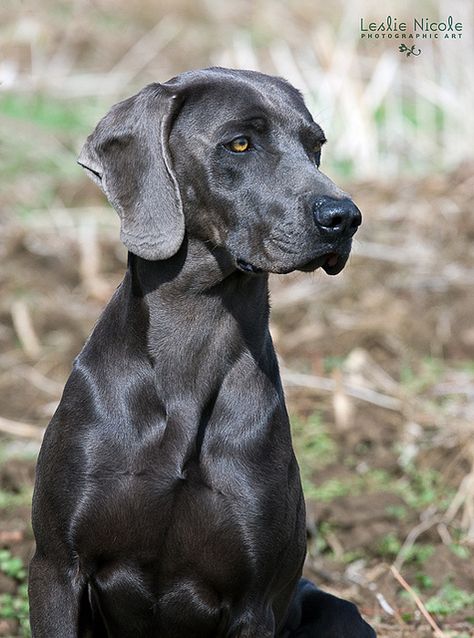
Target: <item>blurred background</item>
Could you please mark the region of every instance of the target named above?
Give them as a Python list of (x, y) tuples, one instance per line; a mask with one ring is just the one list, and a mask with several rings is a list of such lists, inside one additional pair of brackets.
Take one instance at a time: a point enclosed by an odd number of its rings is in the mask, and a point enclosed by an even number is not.
[[(305, 573), (325, 588), (357, 602), (382, 637), (441, 636), (464, 638), (474, 635), (474, 259), (473, 172), (474, 125), (473, 4), (462, 0), (409, 2), (282, 0), (113, 0), (39, 0), (35, 3), (7, 0), (0, 5), (0, 258), (0, 636), (29, 636), (24, 572), (33, 548), (29, 512), (35, 461), (43, 430), (55, 410), (72, 362), (123, 274), (127, 255), (118, 240), (118, 218), (74, 161), (84, 140), (111, 105), (153, 81), (163, 81), (186, 69), (214, 65), (249, 68), (284, 76), (302, 91), (315, 118), (328, 135), (321, 169), (351, 193), (365, 216), (348, 265), (338, 277), (300, 274), (272, 278), (272, 331), (278, 351), (307, 500), (309, 553)], [(462, 38), (406, 41), (419, 55), (399, 51), (401, 39), (360, 39), (360, 21), (384, 21), (388, 15), (410, 22), (416, 17), (445, 22), (449, 15), (463, 24)]]

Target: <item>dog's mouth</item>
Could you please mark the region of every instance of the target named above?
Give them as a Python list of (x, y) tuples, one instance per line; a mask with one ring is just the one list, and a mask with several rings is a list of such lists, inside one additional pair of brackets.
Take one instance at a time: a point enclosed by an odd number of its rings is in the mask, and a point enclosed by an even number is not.
[(236, 261), (236, 262), (238, 269), (242, 271), (247, 273), (260, 274), (266, 271), (253, 265), (239, 258)]
[[(297, 270), (305, 272), (312, 272), (321, 267), (328, 275), (337, 275), (342, 271), (348, 259), (349, 253), (343, 253), (329, 252), (291, 270)], [(261, 274), (267, 272), (261, 268), (257, 267), (250, 263), (238, 258), (236, 261), (237, 268), (243, 272), (251, 274)]]
[(348, 259), (349, 253), (342, 253), (331, 252), (320, 257), (318, 257), (297, 268), (297, 270), (305, 272), (311, 272), (320, 267), (329, 275), (337, 275), (342, 271)]

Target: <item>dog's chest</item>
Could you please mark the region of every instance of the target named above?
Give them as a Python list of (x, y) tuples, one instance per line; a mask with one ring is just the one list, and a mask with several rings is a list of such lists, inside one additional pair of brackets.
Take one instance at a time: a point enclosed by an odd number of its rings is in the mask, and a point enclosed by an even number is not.
[[(247, 554), (255, 558), (256, 548), (260, 548), (263, 560), (267, 547), (274, 545), (272, 534), (276, 534), (280, 522), (271, 520), (270, 510), (265, 504), (265, 489), (246, 489), (247, 481), (243, 475), (233, 474), (231, 478), (227, 477), (224, 491), (221, 484), (213, 483), (208, 474), (204, 474), (197, 463), (191, 462), (184, 468), (174, 468), (170, 462), (147, 467), (129, 462), (123, 467), (99, 465), (84, 477), (82, 493), (72, 523), (71, 533), (77, 553), (89, 562), (110, 562), (136, 558), (139, 562), (150, 563), (171, 561), (175, 570), (179, 565), (205, 561), (205, 555), (210, 560), (224, 560), (229, 566), (229, 570), (235, 569), (237, 563), (245, 564)], [(268, 544), (260, 541), (268, 534)], [(278, 514), (278, 509), (273, 507), (274, 514)]]

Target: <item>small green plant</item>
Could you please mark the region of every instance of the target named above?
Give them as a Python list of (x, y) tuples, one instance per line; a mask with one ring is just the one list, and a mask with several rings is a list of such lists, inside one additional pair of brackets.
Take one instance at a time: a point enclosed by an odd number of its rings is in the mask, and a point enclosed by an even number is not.
[(336, 498), (348, 495), (351, 491), (351, 485), (338, 479), (334, 478), (326, 481), (319, 485), (310, 485), (309, 487), (307, 497), (323, 502), (330, 502)]
[(389, 558), (393, 558), (397, 555), (401, 548), (401, 542), (394, 533), (389, 533), (381, 539), (378, 546), (378, 550), (380, 554), (384, 557)]
[(461, 611), (467, 608), (471, 608), (474, 604), (474, 594), (466, 591), (457, 587), (453, 583), (448, 582), (440, 589), (438, 593), (427, 600), (425, 606), (429, 612), (441, 616), (447, 616)]
[(321, 422), (320, 414), (315, 413), (305, 420), (297, 418), (292, 418), (292, 434), (296, 453), (300, 467), (304, 492), (307, 498), (318, 498), (315, 494), (315, 487), (312, 482), (312, 476), (313, 472), (326, 466), (335, 460), (336, 456), (336, 445)]
[(402, 552), (403, 557), (406, 562), (411, 563), (415, 563), (421, 565), (427, 561), (435, 552), (435, 548), (433, 545), (425, 544), (419, 544), (415, 543), (404, 552)]
[(436, 504), (439, 509), (444, 510), (450, 502), (451, 495), (442, 480), (440, 473), (433, 469), (420, 469), (415, 466), (411, 465), (405, 469), (405, 476), (394, 485), (394, 491), (402, 497), (409, 506), (416, 510), (423, 509), (432, 504)]
[(404, 520), (407, 516), (407, 508), (402, 505), (390, 505), (385, 508), (386, 513), (391, 517), (398, 520)]
[(417, 583), (422, 590), (430, 589), (433, 585), (433, 581), (431, 577), (426, 574), (422, 572), (418, 572), (415, 577), (417, 582)]
[(324, 371), (326, 374), (330, 374), (332, 372), (336, 369), (341, 368), (345, 358), (341, 356), (326, 356), (323, 361)]
[(4, 550), (0, 550), (0, 571), (9, 577), (20, 581), (25, 579), (26, 575), (26, 571), (24, 567), (23, 562), (20, 557), (13, 556), (8, 550), (2, 549)]
[(402, 549), (402, 544), (398, 537), (393, 533), (389, 533), (381, 539), (378, 546), (378, 550), (381, 555), (389, 559), (393, 559), (400, 553), (405, 562), (421, 565), (432, 556), (435, 550), (434, 546), (428, 544), (416, 543), (405, 549)]
[(421, 393), (438, 381), (444, 369), (442, 360), (436, 358), (428, 357), (421, 361), (416, 370), (409, 365), (403, 366), (400, 372), (400, 380), (405, 389), (409, 394), (414, 395)]
[(18, 585), (17, 589), (15, 593), (6, 593), (0, 594), (0, 619), (10, 620), (14, 620), (18, 623), (20, 634), (23, 638), (29, 638), (30, 634), (29, 621), (29, 610), (27, 589), (26, 578), (26, 569), (21, 559), (12, 555), (8, 550), (0, 550), (0, 572), (6, 576), (17, 581)]
[(387, 489), (388, 491), (392, 484), (393, 480), (390, 474), (386, 470), (379, 468), (373, 468), (358, 478), (357, 483), (358, 485), (359, 493), (364, 493), (378, 491)]
[(361, 559), (363, 559), (365, 555), (363, 550), (353, 550), (351, 551), (344, 552), (344, 553), (342, 557), (342, 561), (347, 564), (349, 564)]
[(451, 551), (454, 555), (455, 555), (464, 560), (469, 560), (471, 556), (471, 553), (468, 547), (454, 543), (453, 543), (449, 546)]
[(28, 505), (31, 501), (32, 494), (30, 489), (25, 489), (25, 490), (15, 493), (3, 490), (0, 490), (0, 510), (9, 508), (20, 507), (26, 505)]
[(332, 533), (332, 527), (330, 523), (324, 521), (319, 524), (317, 533), (316, 538), (316, 542), (315, 547), (318, 554), (321, 554), (330, 551), (330, 547), (327, 541), (327, 535)]
[(336, 445), (328, 433), (326, 427), (322, 424), (320, 415), (315, 413), (305, 420), (301, 420), (297, 418), (292, 418), (292, 428), (293, 438), (300, 462), (307, 462), (314, 469), (323, 467), (335, 460)]
[(19, 586), (16, 594), (11, 594), (5, 593), (0, 595), (0, 619), (9, 619), (17, 621), (21, 638), (29, 638), (31, 635), (29, 624), (29, 610), (27, 590), (27, 584), (23, 584)]

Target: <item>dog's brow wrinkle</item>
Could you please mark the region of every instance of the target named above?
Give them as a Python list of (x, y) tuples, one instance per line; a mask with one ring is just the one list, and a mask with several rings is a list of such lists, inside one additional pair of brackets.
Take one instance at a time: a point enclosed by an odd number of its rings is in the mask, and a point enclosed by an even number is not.
[(264, 130), (267, 126), (267, 122), (265, 118), (261, 116), (256, 116), (254, 117), (248, 118), (243, 121), (243, 123), (252, 127), (260, 131)]
[(219, 132), (224, 132), (229, 129), (237, 129), (242, 127), (247, 128), (252, 128), (258, 132), (262, 132), (266, 130), (268, 126), (267, 121), (264, 117), (260, 116), (253, 116), (249, 117), (236, 118), (228, 121), (219, 128)]

